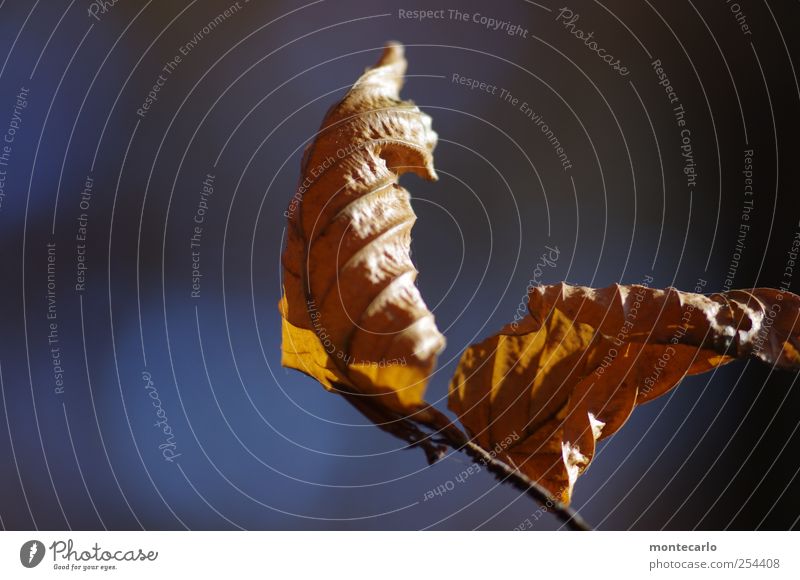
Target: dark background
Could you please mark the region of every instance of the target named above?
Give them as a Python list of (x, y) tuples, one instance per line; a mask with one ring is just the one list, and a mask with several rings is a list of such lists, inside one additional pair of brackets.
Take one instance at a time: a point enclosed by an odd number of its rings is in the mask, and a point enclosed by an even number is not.
[[(744, 34), (726, 1), (569, 1), (580, 27), (630, 69), (627, 78), (615, 73), (555, 19), (562, 4), (509, 0), (440, 4), (384, 1), (248, 2), (201, 40), (168, 77), (145, 119), (136, 114), (166, 62), (232, 3), (225, 1), (168, 2), (121, 0), (96, 20), (88, 16), (89, 1), (0, 1), (0, 133), (5, 134), (21, 87), (30, 92), (13, 144), (0, 216), (0, 370), (0, 522), (5, 529), (513, 529), (529, 518), (535, 529), (557, 529), (558, 521), (483, 472), (424, 502), (426, 492), (453, 480), (469, 463), (454, 455), (429, 468), (422, 455), (365, 422), (344, 400), (323, 391), (312, 379), (280, 368), (280, 257), (286, 205), (295, 187), (302, 148), (328, 109), (392, 38), (406, 43), (410, 74), (403, 93), (435, 118), (437, 184), (405, 176), (419, 218), (412, 247), (422, 293), (448, 340), (428, 397), (445, 410), (447, 382), (463, 349), (511, 320), (546, 245), (559, 247), (560, 259), (540, 280), (600, 286), (654, 279), (653, 285), (691, 290), (703, 278), (708, 292), (724, 289), (742, 223), (744, 149), (754, 149), (754, 205), (732, 287), (779, 286), (800, 218), (797, 193), (800, 94), (795, 67), (800, 3), (743, 1), (739, 5), (752, 34)], [(594, 464), (576, 486), (575, 507), (599, 529), (785, 529), (798, 527), (800, 488), (797, 453), (800, 397), (794, 376), (751, 362), (740, 362), (686, 381), (668, 395), (637, 410), (622, 431), (602, 444)], [(504, 87), (542, 115), (568, 153), (573, 168), (565, 172), (544, 135), (519, 109), (494, 96), (450, 82), (454, 73)], [(699, 180), (691, 193), (682, 172), (681, 141), (669, 102), (649, 63), (660, 59), (685, 109)], [(421, 22), (398, 18), (398, 10), (453, 8), (517, 24), (528, 31), (525, 38), (450, 19)], [(56, 392), (48, 342), (47, 243), (56, 243), (56, 307), (64, 391)], [(191, 299), (191, 228), (204, 178), (215, 176), (201, 247), (201, 298)], [(95, 180), (88, 218), (86, 290), (75, 292), (80, 194), (89, 175)], [(175, 437), (177, 460), (164, 461), (156, 415), (141, 374), (149, 371)], [(798, 292), (800, 271), (789, 288)]]

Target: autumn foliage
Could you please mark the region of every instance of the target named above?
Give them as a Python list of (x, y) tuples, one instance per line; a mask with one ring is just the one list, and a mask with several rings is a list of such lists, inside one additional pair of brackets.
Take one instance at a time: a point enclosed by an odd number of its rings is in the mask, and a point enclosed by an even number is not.
[(408, 191), (398, 185), (398, 176), (409, 171), (429, 180), (436, 179), (432, 155), (437, 139), (429, 117), (399, 95), (406, 67), (402, 46), (389, 44), (376, 65), (362, 75), (341, 102), (331, 108), (303, 157), (298, 189), (288, 208), (288, 242), (283, 256), (282, 339), (283, 364), (312, 376), (327, 389), (343, 395), (378, 426), (425, 450), (431, 461), (444, 452), (434, 436), (442, 436), (452, 446), (475, 444), (486, 450), (501, 448), (499, 459), (568, 504), (577, 478), (590, 465), (597, 441), (619, 430), (636, 407), (674, 389), (684, 376), (705, 372), (742, 357), (753, 357), (781, 369), (800, 369), (800, 297), (786, 291), (759, 288), (706, 295), (635, 285), (594, 289), (561, 284), (531, 288), (526, 316), (465, 351), (450, 386), (449, 407), (467, 431), (466, 436), (447, 417), (424, 401), (425, 388), (444, 340), (415, 284), (417, 272), (410, 258), (411, 230), (415, 220)]

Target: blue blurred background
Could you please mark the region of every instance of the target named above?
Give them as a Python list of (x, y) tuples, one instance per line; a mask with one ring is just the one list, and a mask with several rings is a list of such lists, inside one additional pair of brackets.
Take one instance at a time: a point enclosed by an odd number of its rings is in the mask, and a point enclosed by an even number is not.
[[(800, 219), (796, 138), (799, 125), (797, 3), (727, 2), (570, 0), (573, 23), (628, 68), (623, 77), (569, 31), (563, 5), (512, 0), (450, 3), (338, 0), (249, 2), (228, 0), (91, 2), (3, 0), (0, 4), (0, 166), (0, 299), (0, 521), (4, 529), (514, 529), (528, 520), (534, 529), (556, 529), (558, 521), (484, 472), (455, 483), (469, 462), (457, 454), (429, 467), (422, 454), (370, 425), (350, 406), (303, 375), (280, 368), (280, 262), (286, 207), (296, 185), (300, 156), (327, 109), (377, 57), (386, 40), (403, 41), (410, 65), (404, 94), (431, 115), (440, 140), (434, 156), (441, 180), (434, 184), (404, 176), (419, 215), (412, 246), (422, 292), (449, 342), (429, 387), (429, 400), (445, 410), (448, 379), (463, 349), (511, 320), (531, 279), (598, 286), (644, 281), (691, 290), (703, 279), (707, 290), (782, 285)], [(576, 486), (575, 507), (599, 529), (786, 529), (799, 526), (800, 490), (796, 452), (800, 397), (794, 376), (740, 361), (708, 375), (688, 379), (671, 394), (638, 409), (621, 432), (602, 444), (595, 462)], [(668, 94), (653, 68), (659, 59), (686, 114), (698, 179), (688, 188), (680, 132)], [(528, 108), (543, 118), (572, 162), (566, 170)], [(754, 196), (744, 196), (745, 150), (752, 150)], [(533, 274), (546, 246), (560, 249), (556, 265)], [(499, 87), (495, 94), (452, 82), (455, 74)], [(403, 17), (416, 9), (443, 10), (442, 17), (423, 20)], [(451, 490), (424, 502), (425, 493), (443, 485)], [(196, 216), (204, 220), (192, 248)], [(800, 272), (788, 288), (798, 292)], [(193, 289), (193, 269), (203, 274)]]

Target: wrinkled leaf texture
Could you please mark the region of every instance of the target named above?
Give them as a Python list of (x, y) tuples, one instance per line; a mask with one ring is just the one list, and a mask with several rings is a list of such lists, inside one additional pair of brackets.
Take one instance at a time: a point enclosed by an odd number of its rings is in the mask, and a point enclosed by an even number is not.
[(410, 259), (410, 237), (415, 218), (408, 191), (398, 184), (399, 176), (409, 171), (429, 180), (437, 179), (431, 154), (438, 137), (431, 127), (431, 119), (411, 102), (399, 99), (407, 64), (400, 44), (388, 44), (376, 65), (366, 70), (341, 101), (329, 110), (318, 133), (304, 152), (298, 188), (288, 207), (288, 238), (283, 258), (282, 337), (282, 364), (316, 378), (325, 388), (342, 394), (377, 424), (393, 423), (402, 430), (401, 419), (414, 413), (416, 421), (424, 421), (433, 412), (424, 401), (425, 386), (444, 341), (415, 284), (417, 271)]
[[(329, 390), (339, 393), (380, 427), (424, 449), (430, 462), (441, 456), (444, 448), (419, 429), (420, 425), (434, 429), (457, 448), (467, 443), (465, 436), (424, 399), (425, 388), (444, 341), (415, 284), (417, 271), (410, 259), (410, 237), (415, 218), (408, 193), (397, 181), (407, 171), (435, 181), (432, 154), (437, 139), (429, 117), (399, 95), (406, 67), (402, 46), (393, 43), (326, 115), (321, 128), (304, 153), (298, 188), (289, 205), (287, 245), (283, 255), (282, 364), (309, 374)], [(752, 356), (781, 369), (800, 369), (799, 297), (788, 292), (764, 288), (706, 295), (635, 285), (594, 289), (561, 284), (533, 288), (529, 294), (529, 315), (465, 351), (450, 385), (449, 406), (466, 428), (473, 442), (546, 488), (559, 500), (568, 503), (576, 480), (592, 461), (597, 441), (619, 430), (637, 405), (651, 400), (671, 390), (685, 376), (709, 371), (740, 357)]]
[[(679, 291), (673, 288), (659, 290), (637, 285), (593, 289), (563, 284), (532, 288), (529, 294), (528, 316), (465, 351), (451, 383), (449, 406), (483, 449), (500, 449), (500, 458), (541, 484), (565, 504), (570, 500), (575, 481), (593, 459), (596, 441), (613, 434), (625, 423), (636, 405), (649, 401), (671, 390), (684, 376), (706, 372), (740, 357), (752, 356), (782, 369), (800, 369), (800, 298), (792, 293), (763, 288), (704, 295)], [(500, 445), (510, 437), (517, 439), (511, 446)]]

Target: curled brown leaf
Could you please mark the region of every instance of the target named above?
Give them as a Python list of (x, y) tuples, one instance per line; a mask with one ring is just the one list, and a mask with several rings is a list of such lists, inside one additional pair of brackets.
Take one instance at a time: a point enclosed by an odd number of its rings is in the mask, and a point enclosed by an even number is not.
[(649, 401), (673, 388), (686, 375), (702, 373), (740, 357), (752, 356), (783, 369), (800, 370), (800, 297), (792, 293), (763, 288), (706, 295), (682, 292), (672, 288), (661, 290), (635, 285), (595, 289), (564, 284), (534, 288), (529, 295), (529, 316), (465, 351), (451, 384), (449, 404), (477, 443), (486, 449), (496, 448), (511, 437), (517, 440), (501, 449), (501, 457), (566, 503), (570, 500), (574, 483), (592, 460), (596, 441), (614, 433), (623, 425), (636, 405)]
[(399, 99), (406, 66), (401, 45), (388, 44), (376, 65), (366, 71), (338, 104), (329, 110), (315, 139), (304, 152), (298, 188), (288, 207), (288, 241), (283, 257), (282, 338), (282, 364), (313, 376), (328, 389), (342, 393), (377, 423), (416, 412), (424, 413), (424, 388), (444, 341), (414, 282), (418, 273), (410, 258), (410, 237), (415, 218), (408, 191), (397, 183), (400, 175), (409, 171), (429, 180), (437, 179), (431, 154), (438, 138), (431, 128), (431, 119), (411, 102)]

